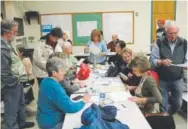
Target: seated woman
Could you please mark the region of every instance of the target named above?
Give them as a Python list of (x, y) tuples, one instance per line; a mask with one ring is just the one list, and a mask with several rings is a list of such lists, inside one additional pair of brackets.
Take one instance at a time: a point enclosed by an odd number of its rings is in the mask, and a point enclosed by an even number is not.
[(75, 79), (76, 70), (76, 66), (78, 61), (77, 60), (72, 54), (72, 47), (71, 43), (67, 42), (64, 44), (63, 51), (64, 52), (59, 52), (55, 54), (57, 56), (63, 60), (66, 65), (67, 66), (65, 70), (67, 71), (66, 76), (67, 77), (72, 80)]
[(139, 106), (141, 110), (142, 110), (144, 114), (147, 113), (153, 113), (154, 109), (154, 104), (157, 103), (161, 104), (162, 100), (162, 98), (161, 93), (160, 93), (155, 81), (153, 77), (148, 75), (147, 72), (150, 68), (150, 64), (146, 56), (142, 53), (137, 53), (139, 54), (135, 55), (134, 59), (131, 61), (130, 66), (133, 70), (133, 73), (137, 76), (142, 78), (138, 86), (135, 91), (135, 95), (137, 95), (128, 99), (135, 102), (139, 105)]
[(112, 62), (119, 68), (122, 63), (122, 51), (126, 46), (125, 42), (121, 40), (119, 40), (116, 42), (115, 49), (116, 55), (113, 56), (109, 58), (108, 63), (110, 64)]
[[(96, 62), (98, 64), (104, 64), (106, 59), (107, 47), (106, 43), (102, 41), (101, 33), (96, 29), (94, 29), (91, 34), (91, 41), (89, 41), (87, 47), (85, 49), (85, 51), (89, 51), (87, 50), (86, 49), (89, 49), (90, 54), (89, 61), (89, 62), (93, 64), (94, 63)], [(98, 51), (100, 52), (95, 55), (93, 52), (94, 51), (95, 53), (97, 48), (97, 52)]]
[(65, 92), (64, 88), (58, 83), (64, 79), (65, 70), (64, 72), (64, 69), (65, 65), (62, 60), (62, 59), (55, 57), (53, 57), (47, 60), (46, 69), (47, 71), (49, 76), (42, 80), (39, 91), (38, 102), (37, 117), (37, 121), (40, 129), (62, 129), (63, 121), (64, 121), (64, 117), (66, 113), (74, 113), (80, 111), (89, 100), (89, 96), (84, 94), (83, 101), (76, 102), (72, 102)]
[[(67, 65), (64, 67), (65, 71), (65, 75), (63, 80), (59, 82), (63, 87), (67, 95), (69, 96), (73, 93), (79, 90), (80, 88), (85, 87), (85, 85), (82, 81), (81, 83), (78, 79), (69, 79), (71, 78), (67, 77), (67, 73), (66, 75), (68, 69), (67, 66)], [(56, 53), (52, 54), (49, 58), (49, 59), (53, 57), (55, 57), (62, 58), (60, 53)]]
[(127, 48), (126, 48), (122, 50), (122, 56), (123, 62), (121, 64), (120, 68), (120, 72), (124, 74), (125, 75), (127, 76), (125, 77), (120, 74), (120, 76), (123, 82), (128, 85), (128, 87), (132, 95), (134, 95), (134, 91), (139, 84), (139, 83), (141, 79), (141, 77), (138, 77), (133, 73), (132, 68), (129, 67), (129, 65), (131, 62), (133, 55), (133, 53), (131, 49)]
[(34, 96), (32, 87), (34, 83), (34, 77), (32, 73), (32, 64), (30, 59), (27, 55), (26, 51), (23, 47), (19, 47), (21, 48), (18, 48), (18, 52), (19, 56), (23, 63), (25, 67), (26, 75), (21, 77), (20, 80), (24, 87), (25, 103), (26, 104), (28, 104), (34, 100)]
[(72, 54), (72, 46), (69, 42), (65, 42), (67, 43), (65, 44), (63, 49), (63, 53), (61, 52), (57, 52), (51, 55), (50, 58), (55, 56), (60, 58), (62, 59), (66, 66), (67, 67), (64, 67), (66, 73), (65, 74), (64, 80), (60, 81), (61, 86), (62, 85), (66, 92), (69, 97), (72, 93), (73, 93), (77, 91), (81, 88), (85, 86), (85, 84), (80, 82), (77, 78), (76, 80), (76, 70), (77, 70), (76, 68), (77, 60)]

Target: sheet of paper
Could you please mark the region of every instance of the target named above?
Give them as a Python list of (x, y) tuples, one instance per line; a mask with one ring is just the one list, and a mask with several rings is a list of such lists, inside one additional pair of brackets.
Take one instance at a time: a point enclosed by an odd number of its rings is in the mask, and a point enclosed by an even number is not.
[(109, 85), (110, 82), (107, 80), (102, 79), (104, 80), (102, 80), (101, 78), (100, 80), (96, 80), (95, 83), (96, 87), (98, 84), (99, 86), (104, 85), (110, 86)]
[(185, 67), (184, 68), (188, 67), (187, 64), (171, 64), (171, 66), (181, 67)]
[(125, 101), (129, 98), (127, 97), (130, 97), (130, 93), (129, 95), (126, 91), (121, 91), (123, 92), (117, 92), (109, 93), (108, 95), (114, 102), (118, 102)]
[(93, 29), (97, 29), (97, 21), (86, 21), (82, 22), (77, 22), (77, 33), (79, 37), (87, 36), (91, 36), (90, 35)]
[(98, 55), (100, 53), (100, 49), (96, 46), (97, 45), (91, 44), (89, 50), (90, 48), (90, 53), (92, 53), (94, 55)]
[(77, 62), (77, 66), (80, 66), (83, 62), (83, 61), (86, 59), (82, 58)]
[(99, 102), (99, 96), (91, 96), (90, 100), (92, 101), (90, 102)]

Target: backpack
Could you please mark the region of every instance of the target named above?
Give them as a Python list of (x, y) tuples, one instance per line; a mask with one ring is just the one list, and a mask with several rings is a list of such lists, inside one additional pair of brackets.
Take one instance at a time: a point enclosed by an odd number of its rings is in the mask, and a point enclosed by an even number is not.
[(147, 72), (149, 76), (152, 76), (155, 81), (158, 87), (159, 85), (159, 78), (158, 73), (152, 70), (150, 70)]
[(129, 127), (125, 124), (122, 123), (116, 119), (115, 118), (117, 114), (117, 108), (114, 106), (108, 106), (102, 107), (102, 108), (96, 105), (97, 104), (93, 104), (83, 112), (81, 116), (81, 121), (83, 125), (78, 129), (129, 129)]

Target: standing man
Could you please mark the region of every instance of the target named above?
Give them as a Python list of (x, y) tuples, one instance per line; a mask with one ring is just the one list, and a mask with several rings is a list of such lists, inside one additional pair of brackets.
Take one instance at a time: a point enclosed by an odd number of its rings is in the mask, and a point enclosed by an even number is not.
[[(163, 99), (162, 104), (161, 111), (163, 112), (167, 112), (171, 115), (177, 112), (180, 108), (182, 104), (182, 95), (184, 86), (183, 79), (183, 68), (181, 67), (173, 66), (170, 64), (185, 64), (185, 68), (187, 65), (187, 40), (184, 39), (178, 36), (179, 29), (174, 22), (170, 21), (165, 27), (166, 35), (165, 37), (162, 37), (156, 40), (156, 42), (153, 47), (150, 60), (151, 64), (156, 67), (156, 70), (159, 75), (159, 86), (160, 86)], [(169, 97), (169, 92), (171, 93), (170, 98)], [(168, 103), (170, 99), (170, 104), (169, 104)], [(169, 109), (168, 107), (170, 105)]]
[(29, 128), (34, 126), (34, 122), (25, 122), (25, 105), (24, 98), (23, 87), (19, 80), (19, 77), (25, 73), (25, 68), (16, 51), (12, 46), (11, 43), (14, 39), (18, 33), (18, 25), (15, 21), (11, 20), (3, 20), (5, 21), (1, 21), (1, 90), (2, 98), (4, 102), (4, 112), (5, 128), (8, 129), (20, 129)]
[(110, 52), (115, 52), (115, 50), (116, 42), (119, 41), (118, 36), (119, 35), (113, 34), (112, 37), (112, 41), (108, 43), (110, 44), (107, 45), (108, 49), (110, 49)]
[[(62, 38), (63, 33), (61, 29), (62, 28), (56, 27), (52, 29), (50, 33), (46, 34), (46, 35), (41, 37), (39, 42), (36, 45), (35, 50), (34, 48), (33, 59), (33, 75), (37, 78), (38, 84), (39, 87), (40, 85), (40, 84), (43, 79), (44, 78), (48, 76), (46, 69), (46, 63), (50, 55), (54, 53), (55, 51), (57, 52), (57, 47), (59, 47), (58, 49), (62, 49), (61, 48), (57, 43), (58, 39)], [(59, 52), (61, 52), (60, 50)]]
[(156, 33), (157, 38), (159, 38), (163, 36), (165, 36), (165, 29), (164, 24), (165, 26), (165, 20), (158, 20), (157, 22), (158, 28), (156, 32)]

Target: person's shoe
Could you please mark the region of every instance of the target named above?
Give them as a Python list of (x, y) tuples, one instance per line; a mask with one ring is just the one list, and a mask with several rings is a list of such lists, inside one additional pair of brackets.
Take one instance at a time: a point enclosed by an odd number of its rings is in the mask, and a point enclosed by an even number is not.
[(22, 129), (35, 127), (33, 126), (35, 125), (34, 122), (25, 122), (25, 124), (19, 128)]

